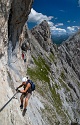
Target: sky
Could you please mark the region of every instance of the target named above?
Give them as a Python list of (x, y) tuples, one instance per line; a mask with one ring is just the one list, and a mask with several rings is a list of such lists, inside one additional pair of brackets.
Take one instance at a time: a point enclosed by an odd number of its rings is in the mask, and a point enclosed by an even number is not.
[(31, 13), (29, 15), (28, 21), (28, 25), (29, 29), (32, 29), (35, 25), (39, 24), (44, 20), (46, 20), (48, 23), (50, 27), (51, 33), (52, 34), (70, 34), (74, 33), (79, 30), (80, 26), (80, 0), (34, 0), (33, 7), (32, 5)]

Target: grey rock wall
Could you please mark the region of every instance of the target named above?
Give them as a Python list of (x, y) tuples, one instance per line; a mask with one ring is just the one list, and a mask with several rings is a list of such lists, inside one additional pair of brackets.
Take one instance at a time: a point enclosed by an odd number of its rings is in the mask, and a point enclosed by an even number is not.
[(45, 49), (47, 52), (50, 51), (49, 48), (51, 42), (50, 37), (51, 37), (50, 30), (49, 26), (46, 20), (44, 20), (41, 24), (34, 27), (31, 31), (31, 32), (35, 37), (43, 49)]
[[(19, 1), (5, 0), (0, 0), (0, 80), (1, 84), (0, 89), (0, 125), (14, 125), (12, 124), (18, 125), (22, 124), (23, 125), (31, 125), (28, 115), (27, 117), (24, 121), (24, 117), (22, 116), (22, 112), (21, 112), (19, 107), (20, 103), (19, 103), (18, 99), (13, 98), (1, 111), (1, 109), (11, 98), (14, 95), (15, 91), (15, 87), (19, 85), (21, 81), (22, 75), (26, 74), (24, 72), (25, 67), (23, 62), (22, 64), (22, 58), (20, 62), (18, 58), (22, 56), (20, 54), (19, 57), (16, 57), (18, 50), (17, 48), (15, 51), (16, 52), (12, 52), (15, 47), (18, 46), (19, 48), (19, 43), (18, 38), (19, 40), (19, 35), (21, 34), (23, 26), (25, 23), (27, 19), (27, 17), (30, 12), (31, 7), (32, 3), (32, 0), (26, 1), (28, 0), (23, 1)], [(18, 66), (20, 67), (16, 68), (17, 64), (15, 64), (18, 60)], [(20, 21), (20, 25), (16, 24), (17, 21)], [(19, 16), (22, 16), (21, 19)], [(22, 65), (22, 69), (21, 67), (20, 65)], [(12, 21), (13, 19), (13, 23)], [(14, 12), (11, 12), (12, 11)], [(20, 14), (21, 12), (21, 15)], [(22, 19), (24, 20), (21, 20)], [(22, 72), (24, 73), (21, 73)]]
[(25, 0), (26, 1), (20, 0), (22, 1), (18, 0), (16, 1), (12, 1), (11, 6), (9, 13), (8, 26), (8, 33), (9, 41), (12, 41), (12, 46), (13, 46), (12, 50), (14, 50), (15, 47), (17, 42), (19, 39), (19, 37), (23, 29), (23, 27), (28, 18), (29, 13), (30, 13), (33, 0), (27, 0), (29, 1)]

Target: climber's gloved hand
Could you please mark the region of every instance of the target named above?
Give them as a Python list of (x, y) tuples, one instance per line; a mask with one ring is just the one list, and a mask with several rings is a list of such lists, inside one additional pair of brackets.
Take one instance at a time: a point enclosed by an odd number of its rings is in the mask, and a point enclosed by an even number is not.
[(17, 90), (18, 93), (20, 93), (20, 90)]
[(14, 90), (18, 91), (18, 87)]

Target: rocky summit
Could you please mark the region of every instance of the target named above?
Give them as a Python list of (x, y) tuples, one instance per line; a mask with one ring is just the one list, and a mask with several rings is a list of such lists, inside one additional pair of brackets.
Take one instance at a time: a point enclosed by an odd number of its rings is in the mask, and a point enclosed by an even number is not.
[[(45, 20), (40, 24), (36, 26), (31, 30), (29, 30), (27, 24), (25, 25), (26, 22), (32, 6), (33, 0), (19, 0), (0, 0), (0, 84), (0, 125), (80, 125), (80, 31), (79, 31), (63, 43), (58, 47), (58, 46), (52, 43), (49, 25), (48, 24), (46, 20)], [(24, 76), (28, 76), (35, 83), (36, 87), (35, 91), (33, 92), (28, 104), (27, 111), (24, 117), (22, 116), (22, 112), (20, 109), (20, 101), (19, 96), (20, 98), (20, 93), (16, 93), (15, 88), (21, 84), (21, 81)], [(29, 44), (29, 49), (25, 53), (26, 57), (26, 61), (23, 60), (21, 46), (24, 41), (25, 41), (28, 46)]]

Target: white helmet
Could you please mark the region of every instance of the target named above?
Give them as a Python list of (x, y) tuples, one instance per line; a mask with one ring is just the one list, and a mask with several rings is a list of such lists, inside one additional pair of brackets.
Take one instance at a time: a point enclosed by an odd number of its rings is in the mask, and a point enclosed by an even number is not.
[(22, 80), (22, 82), (26, 82), (28, 79), (29, 78), (23, 77)]

